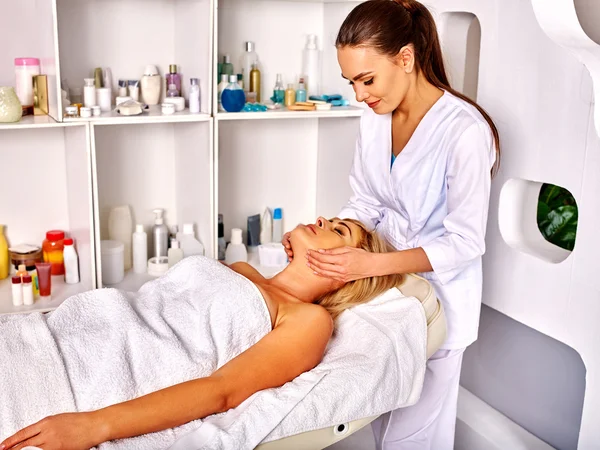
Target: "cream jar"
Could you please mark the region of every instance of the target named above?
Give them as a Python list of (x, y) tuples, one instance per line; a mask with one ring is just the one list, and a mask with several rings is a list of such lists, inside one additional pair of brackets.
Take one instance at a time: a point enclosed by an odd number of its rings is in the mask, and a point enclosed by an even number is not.
[(162, 114), (166, 115), (170, 115), (175, 113), (175, 104), (171, 103), (163, 103), (161, 106), (161, 110)]

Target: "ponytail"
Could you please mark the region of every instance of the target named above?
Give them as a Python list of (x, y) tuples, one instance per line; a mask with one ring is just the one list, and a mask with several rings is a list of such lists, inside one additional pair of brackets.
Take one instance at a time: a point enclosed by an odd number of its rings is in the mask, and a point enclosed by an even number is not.
[(454, 95), (475, 107), (488, 123), (493, 136), (496, 154), (496, 161), (492, 169), (492, 177), (496, 174), (499, 166), (500, 158), (500, 152), (499, 133), (493, 121), (483, 108), (474, 101), (451, 87), (445, 70), (436, 24), (429, 10), (417, 0), (369, 0), (355, 7), (345, 20), (341, 27), (336, 40), (336, 47), (340, 48), (346, 46), (355, 47), (363, 45), (370, 45), (383, 55), (396, 56), (404, 46), (410, 43), (414, 45), (416, 67), (429, 83)]

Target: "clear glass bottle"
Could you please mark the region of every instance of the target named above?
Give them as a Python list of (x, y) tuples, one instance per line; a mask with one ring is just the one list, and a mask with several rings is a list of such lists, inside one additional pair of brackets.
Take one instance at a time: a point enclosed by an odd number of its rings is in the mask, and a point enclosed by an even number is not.
[(248, 41), (244, 43), (245, 50), (241, 57), (241, 70), (243, 78), (243, 87), (245, 91), (250, 91), (250, 75), (252, 68), (253, 64), (258, 64), (258, 56), (254, 49), (256, 48), (254, 42)]
[(282, 74), (277, 74), (276, 83), (273, 90), (273, 96), (271, 99), (274, 103), (278, 104), (282, 104), (284, 103), (285, 93), (285, 89), (282, 80)]
[(244, 92), (240, 87), (237, 81), (237, 75), (230, 75), (229, 81), (230, 81), (226, 88), (224, 89), (221, 97), (223, 108), (228, 112), (238, 112), (242, 110), (245, 104), (245, 100), (246, 100)]
[[(172, 97), (177, 96), (181, 96), (181, 77), (179, 73), (177, 73), (177, 65), (171, 64), (169, 67), (169, 74), (167, 74), (165, 78), (166, 80), (167, 91), (167, 95)], [(171, 85), (175, 85), (175, 88), (177, 95), (169, 95), (169, 91), (172, 89)]]
[(170, 84), (169, 86), (168, 84), (167, 97), (178, 97), (180, 96), (176, 86), (175, 84)]

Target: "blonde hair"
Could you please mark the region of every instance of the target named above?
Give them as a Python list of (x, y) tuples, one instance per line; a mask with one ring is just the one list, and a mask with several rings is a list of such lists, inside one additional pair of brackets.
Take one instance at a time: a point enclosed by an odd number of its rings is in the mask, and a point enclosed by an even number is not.
[[(390, 275), (369, 277), (349, 282), (345, 284), (340, 288), (325, 295), (315, 302), (325, 308), (330, 314), (335, 321), (343, 311), (349, 308), (369, 301), (381, 294), (392, 288), (400, 285), (404, 277), (400, 274), (392, 274)], [(352, 219), (342, 219), (346, 222), (350, 222), (360, 227), (363, 232), (357, 247), (370, 252), (379, 253), (389, 252), (395, 250), (389, 243), (375, 232), (368, 231), (364, 225), (360, 222)]]

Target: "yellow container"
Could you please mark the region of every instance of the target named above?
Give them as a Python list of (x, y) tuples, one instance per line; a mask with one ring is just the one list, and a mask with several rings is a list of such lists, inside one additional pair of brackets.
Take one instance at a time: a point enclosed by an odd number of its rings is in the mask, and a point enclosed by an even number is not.
[(8, 277), (9, 271), (9, 260), (8, 245), (6, 239), (4, 235), (4, 226), (0, 224), (0, 279), (4, 279)]

